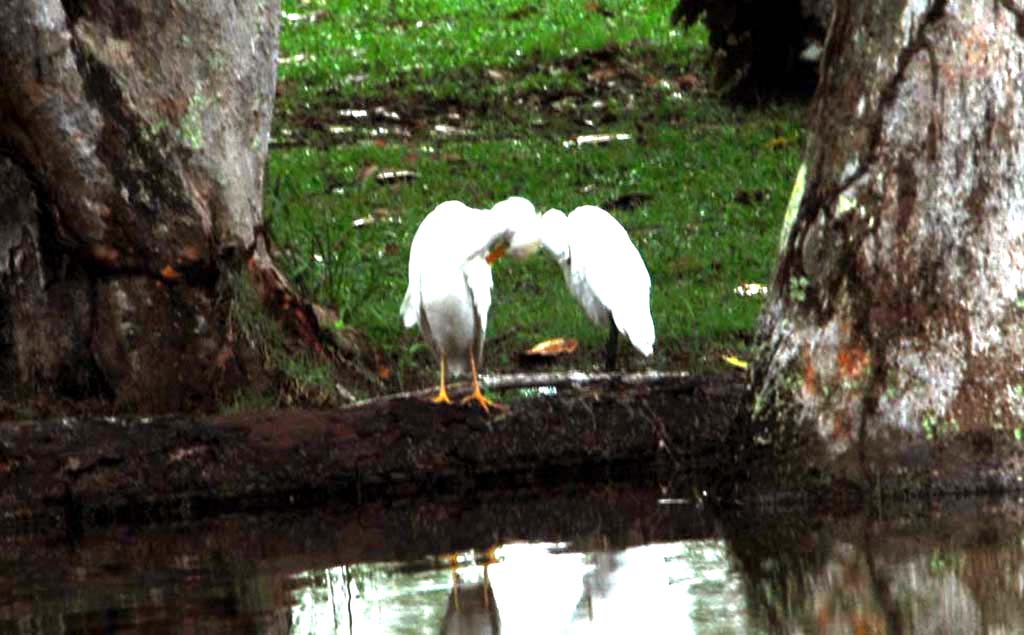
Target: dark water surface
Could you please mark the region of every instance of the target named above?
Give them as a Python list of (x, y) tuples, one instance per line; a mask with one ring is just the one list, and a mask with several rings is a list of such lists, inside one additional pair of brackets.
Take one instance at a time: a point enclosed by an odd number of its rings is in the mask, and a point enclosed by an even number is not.
[(888, 508), (865, 514), (836, 517), (799, 513), (713, 515), (649, 489), (618, 486), (594, 490), (569, 488), (553, 493), (297, 511), (293, 513), (215, 518), (201, 523), (91, 530), (78, 540), (25, 534), (0, 536), (0, 633), (156, 632), (220, 633), (586, 633), (689, 633), (718, 635), (756, 633), (1024, 633), (1024, 506), (1013, 500), (965, 499)]

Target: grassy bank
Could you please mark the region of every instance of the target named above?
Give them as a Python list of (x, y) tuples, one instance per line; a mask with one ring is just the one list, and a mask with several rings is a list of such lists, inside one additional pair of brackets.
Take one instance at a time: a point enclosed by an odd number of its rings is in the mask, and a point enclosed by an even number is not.
[[(394, 389), (432, 381), (434, 362), (414, 331), (402, 331), (397, 311), (405, 288), (408, 247), (419, 220), (437, 203), (454, 198), (482, 208), (510, 195), (525, 195), (541, 209), (597, 203), (612, 211), (629, 230), (651, 270), (658, 345), (654, 360), (629, 359), (632, 366), (707, 367), (723, 351), (743, 353), (762, 301), (738, 295), (732, 289), (745, 282), (767, 282), (774, 260), (779, 226), (801, 146), (800, 110), (790, 105), (738, 111), (705, 90), (706, 35), (699, 29), (672, 30), (666, 21), (674, 0), (571, 3), (494, 2), (433, 0), (352, 3), (338, 0), (285, 0), (279, 97), (266, 191), (266, 214), (286, 273), (314, 300), (338, 310), (343, 324), (366, 332), (383, 351)], [(495, 292), (486, 365), (489, 371), (513, 368), (517, 352), (548, 336), (579, 338), (582, 351), (563, 364), (584, 368), (600, 357), (605, 333), (588, 322), (567, 292), (556, 264), (540, 255), (524, 263), (501, 261), (495, 268)], [(580, 144), (580, 135), (625, 134), (624, 140)]]

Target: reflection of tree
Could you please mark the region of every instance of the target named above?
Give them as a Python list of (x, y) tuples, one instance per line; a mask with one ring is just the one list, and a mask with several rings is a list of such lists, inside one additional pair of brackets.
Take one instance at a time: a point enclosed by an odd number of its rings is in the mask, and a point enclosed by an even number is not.
[(170, 625), (190, 624), (196, 631), (216, 630), (228, 623), (239, 632), (256, 632), (283, 635), (290, 632), (290, 607), (293, 600), (286, 575), (262, 573), (253, 567), (230, 562), (220, 552), (202, 556), (193, 553), (179, 554), (155, 564), (156, 554), (147, 554), (136, 562), (129, 563), (123, 555), (103, 544), (68, 555), (68, 560), (55, 564), (35, 579), (21, 580), (15, 589), (8, 586), (7, 572), (0, 566), (0, 633), (27, 633), (110, 632), (126, 630), (149, 632), (164, 630)]
[(812, 528), (792, 521), (751, 531), (749, 524), (729, 538), (731, 552), (742, 570), (751, 618), (774, 633), (855, 633), (922, 634), (1024, 633), (1024, 551), (1017, 533), (994, 530), (1006, 521), (957, 516), (936, 522), (930, 519), (888, 524), (863, 518), (847, 519), (828, 527)]
[(448, 583), (448, 572), (432, 559), (407, 563), (362, 563), (309, 571), (298, 577), (292, 614), (293, 633), (317, 633), (327, 631), (341, 633), (360, 633), (369, 625), (380, 626), (395, 634), (415, 634), (433, 631), (442, 620), (445, 594)]
[(737, 523), (727, 521), (725, 533), (731, 554), (742, 575), (744, 591), (752, 622), (765, 625), (771, 630), (783, 632), (782, 627), (790, 621), (794, 610), (813, 591), (815, 579), (819, 577), (825, 566), (831, 539), (823, 529), (813, 533), (806, 526), (784, 525), (772, 527), (751, 526), (748, 521), (742, 520)]
[(960, 574), (965, 585), (977, 600), (984, 622), (985, 631), (1001, 630), (1007, 633), (1024, 633), (1024, 606), (1022, 602), (1024, 579), (1024, 545), (1018, 540), (999, 540), (998, 536), (980, 535), (978, 545), (964, 556), (960, 564)]

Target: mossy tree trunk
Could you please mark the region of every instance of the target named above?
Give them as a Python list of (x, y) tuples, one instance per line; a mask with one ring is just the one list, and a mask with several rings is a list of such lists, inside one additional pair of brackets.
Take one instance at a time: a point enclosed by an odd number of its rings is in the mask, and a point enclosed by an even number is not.
[(811, 462), (829, 473), (870, 484), (883, 475), (941, 463), (940, 448), (967, 439), (979, 440), (962, 460), (979, 465), (992, 453), (992, 442), (1012, 444), (1024, 421), (1024, 7), (1013, 0), (981, 1), (838, 0), (825, 51), (821, 79), (812, 109), (806, 161), (806, 186), (782, 246), (779, 264), (758, 336), (763, 348), (754, 375), (754, 415), (763, 433), (760, 443), (810, 442)]
[(209, 404), (232, 368), (234, 342), (227, 324), (229, 278), (261, 255), (262, 182), (275, 86), (280, 2), (205, 2), (12, 0), (0, 4), (0, 66), (5, 70), (0, 96), (0, 349), (0, 396), (11, 401), (34, 397), (100, 401), (124, 410), (165, 411)]

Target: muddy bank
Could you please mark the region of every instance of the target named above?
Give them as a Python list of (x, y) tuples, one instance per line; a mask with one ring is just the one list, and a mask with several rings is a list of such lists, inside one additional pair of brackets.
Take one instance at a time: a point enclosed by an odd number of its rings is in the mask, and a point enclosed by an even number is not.
[(353, 408), (325, 411), (275, 411), (214, 418), (175, 416), (146, 419), (87, 418), (3, 423), (0, 427), (0, 515), (6, 527), (66, 528), (73, 533), (91, 525), (113, 522), (196, 518), (231, 511), (262, 511), (338, 501), (360, 502), (472, 491), (504, 490), (569, 481), (671, 479), (674, 474), (715, 470), (718, 453), (743, 394), (743, 384), (732, 376), (686, 377), (650, 385), (607, 385), (513, 402), (509, 411), (489, 417), (476, 408), (439, 406), (416, 397), (376, 401)]
[(343, 409), (275, 411), (209, 418), (186, 416), (132, 419), (76, 418), (0, 423), (0, 534), (34, 529), (78, 535), (89, 527), (107, 524), (191, 520), (233, 512), (259, 512), (309, 508), (327, 503), (358, 504), (449, 496), (458, 499), (557, 488), (569, 484), (634, 483), (660, 486), (664, 496), (695, 503), (707, 501), (720, 508), (801, 509), (841, 511), (896, 499), (1020, 490), (1024, 451), (1021, 443), (975, 432), (885, 448), (867, 445), (860, 466), (836, 461), (832, 472), (804, 467), (822, 464), (820, 449), (772, 431), (754, 429), (745, 414), (746, 389), (739, 375), (678, 376), (651, 383), (601, 382), (585, 388), (562, 388), (558, 394), (511, 401), (508, 411), (485, 415), (479, 408), (438, 406), (417, 395), (383, 399)]

